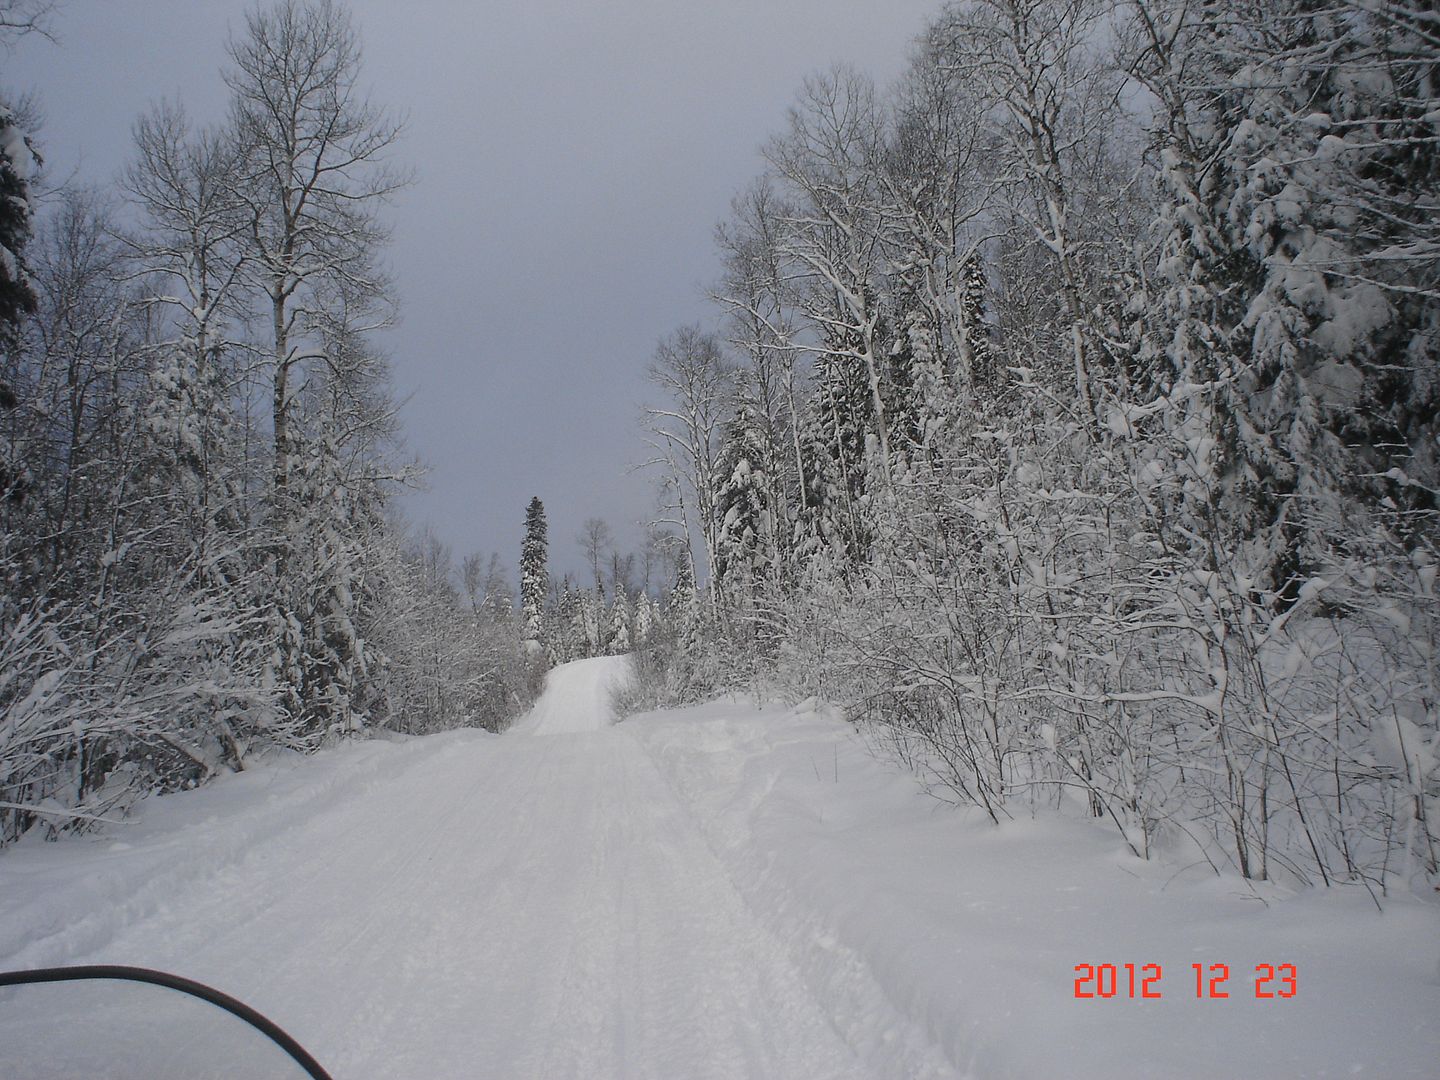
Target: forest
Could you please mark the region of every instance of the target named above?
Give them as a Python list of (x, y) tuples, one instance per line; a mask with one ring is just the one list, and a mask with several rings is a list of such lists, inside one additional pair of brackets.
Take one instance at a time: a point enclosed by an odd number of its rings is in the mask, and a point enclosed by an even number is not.
[[(113, 188), (68, 187), (40, 206), (32, 105), (11, 95), (0, 126), (0, 841), (85, 827), (146, 795), (200, 784), (271, 748), (308, 752), (343, 738), (505, 724), (534, 697), (547, 666), (582, 656), (630, 652), (637, 675), (619, 703), (627, 713), (734, 692), (830, 703), (942, 797), (999, 821), (1049, 806), (1104, 822), (1142, 859), (1182, 840), (1247, 878), (1392, 891), (1440, 884), (1440, 562), (1440, 17), (1407, 0), (967, 0), (938, 8), (891, 86), (840, 65), (808, 77), (719, 227), (712, 318), (659, 338), (640, 425), (660, 497), (645, 551), (622, 559), (601, 520), (582, 537), (594, 584), (550, 580), (543, 502), (528, 507), (517, 590), (497, 557), (461, 560), (398, 513), (395, 494), (421, 472), (400, 446), (390, 360), (375, 343), (395, 312), (383, 265), (386, 201), (413, 178), (394, 164), (402, 125), (361, 93), (358, 32), (333, 0), (284, 0), (252, 10), (228, 43), (226, 114), (196, 120), (174, 101), (136, 120), (132, 164)], [(0, 0), (0, 34), (19, 42), (48, 4)]]
[[(42, 163), (26, 130), (30, 101), (19, 97), (0, 116), (3, 357), (0, 426), (0, 710), (0, 844), (36, 828), (54, 832), (115, 815), (142, 795), (198, 785), (269, 748), (309, 751), (334, 740), (381, 730), (415, 734), (461, 725), (497, 728), (525, 707), (539, 674), (521, 648), (510, 580), (497, 557), (468, 556), (457, 569), (444, 545), (400, 518), (394, 496), (422, 472), (399, 445), (390, 363), (374, 339), (395, 317), (391, 285), (381, 267), (387, 198), (412, 179), (391, 162), (402, 126), (361, 92), (359, 33), (340, 4), (287, 2), (253, 11), (228, 44), (226, 115), (191, 119), (180, 102), (164, 103), (135, 121), (133, 160), (114, 188), (65, 184), (40, 206), (30, 195)], [(0, 32), (45, 31), (52, 5), (10, 0), (0, 6)]]
[(679, 328), (656, 347), (646, 425), (671, 512), (704, 586), (676, 631), (640, 654), (635, 706), (702, 697), (751, 679), (791, 697), (833, 701), (945, 797), (999, 819), (1051, 804), (1108, 822), (1139, 857), (1181, 837), (1249, 879), (1427, 889), (1440, 868), (1440, 700), (1437, 696), (1437, 488), (1440, 484), (1440, 109), (1436, 109), (1440, 22), (1425, 6), (1389, 1), (972, 0), (948, 5), (921, 31), (905, 77), (886, 89), (844, 66), (808, 78), (716, 237), (725, 272), (715, 288), (716, 328)]

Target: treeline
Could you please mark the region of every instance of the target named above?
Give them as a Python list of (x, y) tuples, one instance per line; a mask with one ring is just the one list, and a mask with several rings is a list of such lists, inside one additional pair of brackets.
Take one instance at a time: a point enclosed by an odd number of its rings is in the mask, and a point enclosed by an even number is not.
[(953, 797), (1000, 819), (1031, 803), (1065, 804), (1111, 823), (1139, 856), (1184, 837), (1248, 877), (1425, 888), (1440, 876), (1440, 606), (1436, 595), (1440, 412), (1440, 26), (1428, 9), (1394, 0), (1181, 3), (1173, 0), (970, 0), (946, 6), (921, 34), (905, 76), (885, 92), (843, 67), (806, 80), (784, 128), (765, 145), (766, 168), (717, 232), (724, 264), (718, 333), (686, 328), (662, 340), (649, 371), (658, 396), (645, 421), (671, 512), (698, 567), (702, 632), (642, 655), (642, 671), (673, 700), (753, 680), (833, 700)]
[(390, 290), (379, 261), (386, 235), (382, 206), (407, 179), (387, 164), (401, 127), (362, 92), (358, 38), (346, 11), (329, 0), (287, 0), (251, 12), (228, 45), (228, 114), (202, 125), (172, 102), (136, 122), (133, 159), (115, 188), (61, 190), (39, 211), (34, 198), (39, 163), (22, 108), (0, 114), (0, 455), (0, 845), (37, 826), (50, 832), (107, 816), (141, 794), (196, 784), (269, 746), (309, 751), (325, 741), (377, 727), (416, 733), (461, 724), (497, 727), (523, 708), (533, 684), (501, 568), (470, 558), (457, 574), (444, 547), (428, 537), (409, 538), (393, 498), (418, 472), (399, 451), (388, 363), (374, 338), (394, 318)]
[[(524, 647), (537, 671), (575, 660), (608, 655), (633, 655), (642, 667), (655, 657), (672, 658), (679, 647), (674, 638), (689, 636), (692, 645), (701, 622), (699, 600), (691, 575), (694, 566), (684, 554), (680, 537), (660, 523), (653, 523), (639, 552), (621, 553), (607, 522), (596, 517), (587, 520), (576, 540), (590, 571), (590, 581), (582, 583), (571, 573), (553, 581), (548, 570), (548, 525), (542, 500), (535, 496), (527, 507), (525, 536), (522, 544), (520, 608)], [(657, 706), (694, 687), (681, 666), (671, 664), (664, 670), (645, 668), (646, 675), (623, 703), (628, 711)]]

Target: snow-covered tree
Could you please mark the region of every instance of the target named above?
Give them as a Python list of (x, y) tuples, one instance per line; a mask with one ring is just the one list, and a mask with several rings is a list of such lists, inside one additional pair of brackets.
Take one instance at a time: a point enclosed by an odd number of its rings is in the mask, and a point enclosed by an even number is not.
[(776, 474), (780, 468), (781, 450), (773, 444), (758, 408), (749, 398), (742, 396), (726, 429), (718, 466), (716, 511), (721, 520), (716, 539), (716, 571), (723, 594), (727, 588), (727, 580), (743, 580), (747, 591), (752, 589), (756, 581), (777, 575), (781, 569), (781, 531), (786, 524), (780, 484)]
[[(270, 404), (271, 472), (267, 504), (277, 591), (276, 625), (291, 628), (278, 636), (277, 672), (283, 680), (301, 679), (308, 662), (300, 652), (303, 626), (325, 601), (307, 591), (318, 579), (303, 566), (313, 555), (293, 546), (317, 527), (322, 534), (339, 536), (345, 521), (316, 522), (320, 506), (339, 511), (332, 501), (304, 507), (296, 481), (306, 449), (329, 446), (347, 470), (341, 484), (357, 478), (350, 470), (374, 471), (392, 412), (383, 391), (383, 362), (362, 338), (390, 321), (391, 307), (377, 257), (386, 232), (376, 216), (379, 205), (402, 181), (383, 161), (399, 134), (399, 126), (359, 91), (360, 43), (348, 12), (331, 0), (282, 0), (270, 7), (252, 10), (228, 44), (230, 62), (223, 75), (231, 94), (229, 130), (234, 161), (231, 189), (240, 221), (243, 282), (263, 307)], [(289, 682), (288, 696), (303, 703), (320, 730), (349, 728), (352, 719), (340, 696), (314, 697), (300, 683)], [(314, 712), (328, 700), (340, 711), (333, 717)]]
[[(771, 471), (778, 488), (775, 504), (782, 509), (778, 521), (791, 524), (807, 486), (800, 436), (803, 389), (801, 383), (803, 325), (797, 311), (797, 299), (781, 243), (789, 213), (776, 194), (776, 185), (767, 177), (760, 179), (733, 202), (733, 218), (716, 232), (725, 266), (724, 278), (714, 298), (726, 310), (731, 341), (744, 353), (747, 364), (740, 378), (744, 384), (742, 396), (756, 411), (766, 445), (785, 449)], [(777, 535), (788, 557), (788, 537), (778, 528)]]
[(872, 453), (880, 454), (877, 428), (880, 424), (865, 370), (848, 355), (849, 349), (841, 342), (836, 352), (823, 355), (816, 362), (815, 399), (802, 431), (808, 489), (800, 515), (797, 554), (804, 558), (825, 550), (844, 560), (863, 560), (871, 537), (865, 508), (879, 482)]
[(877, 165), (885, 153), (885, 116), (871, 80), (853, 69), (839, 68), (807, 78), (788, 116), (788, 129), (765, 146), (764, 156), (793, 198), (777, 243), (790, 272), (805, 284), (796, 296), (801, 309), (817, 331), (806, 346), (808, 352), (848, 369), (853, 383), (864, 385), (879, 453), (873, 463), (880, 478), (888, 481), (890, 464), (889, 430), (884, 401), (884, 350), (878, 280), (892, 235), (894, 212), (879, 182)]
[(603, 597), (598, 590), (584, 589), (579, 592), (576, 614), (575, 634), (582, 650), (580, 655), (587, 658), (605, 654), (608, 625)]
[(642, 592), (636, 597), (633, 624), (632, 645), (638, 648), (646, 645), (655, 625), (655, 611), (653, 602), (646, 592)]
[[(20, 319), (36, 310), (36, 296), (27, 274), (24, 252), (32, 232), (31, 173), (39, 161), (14, 109), (0, 99), (0, 356), (14, 348)], [(0, 449), (0, 499), (17, 499), (23, 495), (24, 478), (22, 466), (10, 460), (8, 449)], [(18, 401), (16, 387), (0, 373), (0, 410), (13, 409)]]
[(929, 40), (943, 63), (974, 84), (988, 148), (1000, 158), (992, 163), (1015, 186), (1005, 208), (1015, 219), (1022, 242), (1042, 249), (1059, 303), (1057, 329), (1062, 331), (1075, 396), (1081, 415), (1093, 420), (1097, 387), (1106, 362), (1103, 343), (1091, 317), (1095, 242), (1085, 234), (1085, 219), (1106, 191), (1106, 179), (1089, 156), (1113, 137), (1122, 77), (1103, 47), (1111, 5), (1103, 0), (969, 0), (948, 6), (930, 30)]
[(606, 649), (607, 655), (619, 655), (628, 654), (633, 648), (631, 626), (632, 620), (631, 607), (625, 592), (617, 590), (613, 595), (609, 616)]
[[(768, 173), (742, 193), (719, 237), (726, 274), (717, 294), (742, 367), (713, 476), (715, 544), (702, 546), (721, 603), (693, 608), (684, 570), (665, 607), (668, 631), (637, 652), (637, 703), (672, 701), (757, 677), (844, 703), (915, 768), (1000, 821), (1012, 800), (1042, 797), (1110, 821), (1137, 855), (1182, 828), (1246, 876), (1392, 886), (1396, 864), (1412, 885), (1440, 874), (1433, 659), (1438, 644), (1435, 315), (1434, 29), (1413, 5), (1072, 0), (963, 0), (941, 11), (892, 95), (842, 71), (811, 79), (767, 155)], [(787, 572), (767, 581), (763, 524), (778, 485), (797, 534)], [(782, 485), (767, 476), (784, 430), (794, 450)], [(788, 411), (752, 394), (768, 381), (789, 391)], [(671, 480), (671, 500), (693, 510), (692, 488)]]
[(384, 697), (371, 710), (384, 709), (387, 727), (418, 734), (466, 725), (499, 731), (534, 699), (534, 660), (516, 634), (512, 614), (486, 602), (480, 558), (467, 556), (458, 589), (448, 548), (426, 530), (406, 540), (386, 533), (377, 539), (393, 556), (382, 565), (387, 585), (376, 592), (382, 615), (374, 621), (375, 646), (383, 670), (371, 673), (370, 681), (382, 687)]
[(732, 404), (734, 369), (719, 339), (687, 326), (660, 341), (648, 370), (649, 382), (664, 395), (660, 403), (644, 406), (645, 440), (655, 455), (647, 464), (661, 469), (664, 488), (674, 500), (673, 517), (664, 523), (679, 526), (685, 546), (690, 547), (697, 529), (707, 577), (706, 587), (710, 602), (715, 603), (715, 551), (720, 522), (716, 507), (716, 481), (723, 426)]
[(22, 315), (35, 311), (36, 298), (25, 271), (24, 250), (32, 231), (31, 219), (30, 176), (38, 160), (27, 136), (13, 110), (0, 101), (0, 332), (8, 343)]
[(298, 459), (290, 441), (298, 376), (303, 363), (313, 359), (313, 317), (326, 307), (325, 292), (338, 282), (382, 300), (386, 283), (375, 261), (385, 232), (375, 217), (377, 206), (402, 183), (382, 160), (398, 139), (400, 127), (359, 91), (360, 41), (347, 11), (332, 0), (280, 0), (274, 6), (247, 12), (244, 31), (231, 39), (225, 80), (231, 92), (231, 127), (238, 150), (236, 193), (243, 203), (248, 281), (266, 298), (273, 388), (274, 495), (283, 513), (290, 471)]
[(532, 498), (526, 509), (525, 528), (520, 557), (520, 576), (521, 634), (523, 640), (538, 642), (543, 641), (545, 602), (549, 590), (548, 559), (548, 530), (543, 502), (537, 496)]

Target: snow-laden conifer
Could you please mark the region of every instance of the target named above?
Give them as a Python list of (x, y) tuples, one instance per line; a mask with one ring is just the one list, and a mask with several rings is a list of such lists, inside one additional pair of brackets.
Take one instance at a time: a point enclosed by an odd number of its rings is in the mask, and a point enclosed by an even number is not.
[(548, 564), (548, 528), (543, 504), (537, 496), (532, 498), (526, 509), (525, 528), (520, 557), (520, 576), (521, 634), (523, 640), (539, 642), (543, 640), (545, 602), (549, 587)]

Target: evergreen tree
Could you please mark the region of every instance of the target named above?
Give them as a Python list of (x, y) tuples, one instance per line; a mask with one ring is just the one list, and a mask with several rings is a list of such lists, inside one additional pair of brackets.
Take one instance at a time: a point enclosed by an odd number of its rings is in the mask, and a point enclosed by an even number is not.
[(584, 623), (584, 594), (568, 573), (563, 580), (556, 606), (551, 634), (554, 641), (554, 652), (559, 664), (587, 656)]
[[(986, 313), (989, 285), (984, 262), (978, 254), (974, 254), (965, 261), (962, 271), (963, 282), (961, 293), (959, 321), (965, 338), (964, 346), (969, 356), (971, 375), (974, 386), (995, 393), (998, 389), (999, 373), (996, 354)], [(927, 356), (938, 360), (933, 351), (927, 350)]]
[(577, 616), (577, 635), (582, 647), (581, 655), (588, 658), (605, 654), (607, 628), (604, 616), (603, 603), (603, 596), (598, 588), (583, 590), (580, 595)]
[(872, 441), (875, 437), (876, 419), (873, 397), (864, 367), (850, 358), (843, 338), (834, 343), (834, 350), (816, 359), (816, 397), (802, 434), (807, 490), (799, 524), (800, 537), (795, 549), (800, 557), (826, 550), (855, 565), (862, 561), (870, 543), (865, 508), (872, 483)]
[(295, 692), (291, 708), (297, 708), (312, 736), (357, 731), (367, 722), (365, 704), (370, 692), (365, 680), (374, 654), (364, 635), (362, 576), (366, 553), (362, 547), (368, 531), (357, 504), (358, 487), (348, 483), (341, 472), (338, 448), (333, 439), (322, 436), (304, 457), (294, 479), (304, 514), (293, 524), (299, 534), (292, 549), (296, 557), (287, 583), (292, 591), (287, 604), (300, 646), (299, 681), (286, 688)]
[(38, 160), (12, 109), (0, 101), (0, 345), (7, 345), (22, 316), (35, 311), (36, 297), (25, 270), (24, 251), (31, 234), (31, 206), (29, 184), (32, 167)]
[[(35, 310), (36, 297), (25, 270), (24, 249), (31, 236), (31, 209), (29, 179), (32, 166), (38, 160), (12, 111), (4, 102), (0, 102), (0, 357), (13, 346), (21, 318)], [(23, 470), (10, 460), (6, 451), (0, 448), (0, 498), (19, 499), (24, 491)], [(0, 375), (0, 410), (10, 410), (18, 404), (15, 389)]]
[(647, 593), (641, 592), (636, 600), (633, 624), (632, 644), (636, 647), (642, 647), (647, 644), (655, 625), (655, 616), (653, 603)]
[(544, 605), (549, 586), (547, 563), (548, 531), (543, 504), (538, 496), (532, 498), (527, 508), (525, 530), (520, 559), (521, 582), (520, 587), (522, 640), (539, 642), (542, 638), (544, 626)]
[[(1151, 347), (1170, 367), (1171, 425), (1206, 484), (1187, 493), (1186, 517), (1212, 524), (1212, 551), (1196, 553), (1211, 566), (1238, 550), (1244, 569), (1283, 606), (1293, 601), (1304, 578), (1330, 558), (1337, 539), (1332, 533), (1347, 498), (1431, 510), (1437, 476), (1434, 430), (1440, 370), (1434, 260), (1414, 256), (1435, 244), (1434, 210), (1440, 163), (1431, 139), (1414, 137), (1434, 99), (1418, 60), (1435, 49), (1397, 8), (1371, 13), (1290, 0), (1262, 24), (1250, 26), (1238, 3), (1216, 3), (1174, 23), (1181, 33), (1149, 40), (1141, 72), (1165, 106), (1162, 296)], [(1171, 5), (1158, 1), (1150, 6), (1171, 19)], [(1195, 441), (1202, 427), (1211, 441)]]
[(898, 332), (887, 338), (883, 384), (886, 422), (889, 426), (889, 444), (895, 461), (910, 458), (926, 441), (926, 363), (929, 357), (924, 347), (928, 342), (923, 312), (907, 289), (896, 299)]
[(780, 491), (776, 476), (781, 452), (770, 439), (752, 400), (742, 398), (725, 430), (716, 481), (716, 509), (720, 521), (716, 542), (716, 568), (721, 593), (731, 590), (730, 601), (735, 601), (734, 589), (749, 590), (750, 584), (775, 574), (779, 557), (777, 531)]
[(610, 655), (621, 655), (629, 653), (633, 647), (631, 631), (631, 621), (630, 606), (624, 592), (616, 589), (613, 598), (610, 614), (606, 652)]

